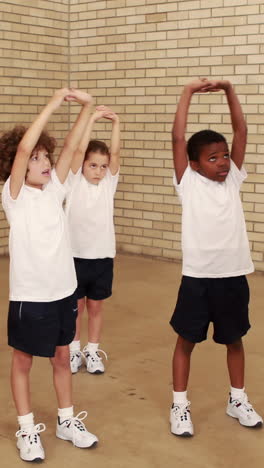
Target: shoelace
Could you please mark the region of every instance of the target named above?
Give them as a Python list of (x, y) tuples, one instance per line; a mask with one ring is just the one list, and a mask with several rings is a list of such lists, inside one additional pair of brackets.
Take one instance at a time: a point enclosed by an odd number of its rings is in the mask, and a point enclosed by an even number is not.
[(245, 395), (241, 398), (243, 399), (235, 399), (233, 400), (239, 403), (237, 404), (235, 405), (238, 406), (242, 405), (245, 409), (246, 411), (251, 412), (253, 411), (253, 407), (248, 400), (247, 394), (243, 394)]
[(37, 444), (38, 442), (38, 434), (46, 430), (46, 428), (45, 424), (41, 423), (40, 423), (36, 425), (35, 425), (29, 433), (28, 431), (23, 429), (19, 429), (16, 433), (16, 437), (24, 436), (26, 438), (25, 441), (32, 445), (33, 443)]
[(91, 352), (88, 348), (88, 346), (85, 346), (82, 353), (84, 357), (84, 358), (91, 357), (92, 361), (96, 362), (97, 361), (101, 361), (102, 359), (98, 353), (102, 353), (107, 361), (108, 358), (107, 355), (103, 350), (99, 349), (98, 348), (95, 352)]
[(69, 426), (67, 427), (71, 427), (72, 433), (72, 441), (75, 446), (76, 444), (75, 445), (76, 438), (76, 434), (78, 434), (78, 432), (85, 432), (87, 431), (85, 426), (83, 422), (82, 421), (86, 418), (88, 414), (87, 411), (81, 411), (81, 412), (76, 415), (76, 416), (71, 418), (64, 421), (66, 425), (69, 423)]
[(190, 417), (190, 408), (189, 410), (190, 405), (190, 401), (187, 401), (187, 402), (181, 405), (175, 404), (172, 409), (172, 411), (176, 417), (180, 417), (182, 421), (187, 421)]

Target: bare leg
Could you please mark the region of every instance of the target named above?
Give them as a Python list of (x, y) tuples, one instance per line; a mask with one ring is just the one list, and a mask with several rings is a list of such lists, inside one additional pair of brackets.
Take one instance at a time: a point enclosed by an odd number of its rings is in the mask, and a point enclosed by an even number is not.
[(100, 341), (101, 334), (102, 330), (103, 319), (102, 310), (103, 300), (96, 300), (88, 299), (87, 297), (87, 301), (88, 321), (88, 341), (91, 343), (99, 343)]
[(227, 362), (229, 374), (230, 378), (231, 386), (239, 389), (244, 387), (244, 373), (245, 361), (243, 344), (241, 338), (239, 340), (231, 344), (227, 345)]
[(181, 392), (185, 391), (187, 388), (188, 381), (190, 369), (190, 362), (191, 354), (195, 344), (188, 341), (180, 336), (179, 335), (176, 345), (173, 358), (173, 385), (174, 391)]
[(69, 346), (58, 346), (54, 357), (50, 359), (51, 363), (53, 367), (53, 380), (58, 402), (58, 408), (68, 408), (72, 406), (72, 376), (70, 368), (70, 363)]
[(76, 321), (76, 331), (74, 339), (75, 342), (75, 340), (79, 341), (80, 339), (81, 323), (83, 314), (85, 307), (85, 296), (84, 298), (78, 299), (78, 313)]
[(30, 413), (31, 411), (30, 393), (29, 376), (32, 365), (32, 361), (33, 359), (32, 355), (23, 352), (13, 348), (13, 354), (11, 368), (11, 387), (14, 401), (19, 417)]

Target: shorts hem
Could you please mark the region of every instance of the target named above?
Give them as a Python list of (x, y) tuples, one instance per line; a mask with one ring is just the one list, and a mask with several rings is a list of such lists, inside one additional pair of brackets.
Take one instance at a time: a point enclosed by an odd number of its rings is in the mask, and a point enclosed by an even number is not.
[(32, 356), (47, 358), (51, 358), (55, 356), (55, 349), (53, 353), (52, 352), (48, 353), (40, 352), (31, 352), (31, 350), (29, 350), (22, 346), (20, 346), (16, 344), (12, 344), (9, 340), (8, 345), (11, 347), (19, 351), (23, 352)]
[(251, 327), (250, 325), (246, 330), (237, 335), (233, 338), (227, 341), (228, 340), (222, 341), (224, 340), (220, 340), (216, 339), (213, 335), (213, 339), (215, 343), (220, 344), (227, 345), (232, 344), (243, 337), (244, 336), (245, 336)]
[(97, 300), (99, 301), (100, 300), (104, 300), (112, 296), (112, 293), (108, 295), (104, 295), (103, 297), (92, 297), (92, 295), (87, 296), (86, 294), (82, 295), (79, 297), (78, 293), (77, 295), (77, 300), (85, 298), (97, 301)]
[(189, 335), (183, 331), (174, 326), (171, 322), (170, 324), (175, 332), (181, 337), (186, 340), (192, 343), (200, 343), (207, 340), (207, 335), (206, 337), (198, 338), (194, 338)]

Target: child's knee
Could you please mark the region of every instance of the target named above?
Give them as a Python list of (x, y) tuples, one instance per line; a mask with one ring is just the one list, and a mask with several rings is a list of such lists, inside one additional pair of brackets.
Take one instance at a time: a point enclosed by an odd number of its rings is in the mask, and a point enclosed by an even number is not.
[(95, 318), (100, 316), (102, 312), (102, 301), (99, 301), (89, 300), (88, 305), (88, 314), (90, 318)]
[(24, 372), (29, 372), (32, 366), (32, 362), (33, 358), (32, 356), (28, 354), (15, 349), (14, 348), (13, 357), (13, 369)]
[(61, 370), (61, 369), (68, 370), (70, 366), (70, 358), (68, 346), (66, 347), (59, 347), (56, 349), (56, 353), (54, 357), (50, 359), (52, 365), (54, 369)]
[(176, 345), (176, 349), (180, 349), (183, 353), (187, 354), (191, 354), (195, 345), (195, 343), (193, 343), (180, 336), (178, 336), (178, 339)]
[(228, 351), (234, 352), (238, 352), (243, 350), (243, 343), (241, 338), (234, 342), (226, 345)]

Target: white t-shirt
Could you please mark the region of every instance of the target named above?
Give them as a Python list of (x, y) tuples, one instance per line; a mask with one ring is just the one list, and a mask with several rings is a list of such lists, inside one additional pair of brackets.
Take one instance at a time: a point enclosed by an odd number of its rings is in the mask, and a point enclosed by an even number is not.
[(96, 185), (88, 182), (82, 173), (82, 168), (75, 174), (70, 171), (67, 181), (68, 182), (69, 190), (66, 200), (66, 215), (68, 222), (73, 256), (79, 258), (91, 259), (108, 258), (114, 258), (116, 253), (114, 223), (113, 219), (114, 201), (114, 196), (117, 186), (119, 174), (112, 175), (108, 167), (105, 177)]
[(242, 205), (239, 194), (240, 186), (247, 175), (244, 169), (239, 170), (232, 160), (230, 170), (224, 182), (213, 181), (199, 174), (188, 166), (185, 171), (180, 183), (177, 184), (175, 173), (173, 181), (182, 203), (182, 240), (183, 262), (182, 274), (187, 276), (213, 278), (238, 276), (254, 272), (254, 266), (251, 258)]
[(2, 202), (10, 227), (9, 243), (10, 261), (10, 301), (50, 302), (64, 298), (73, 293), (77, 285), (74, 263), (72, 257), (65, 215), (62, 205), (66, 190), (57, 177), (55, 170), (51, 171), (51, 180), (44, 186), (43, 190), (23, 185), (16, 200), (12, 199), (10, 193), (10, 178), (5, 182), (2, 193)]

